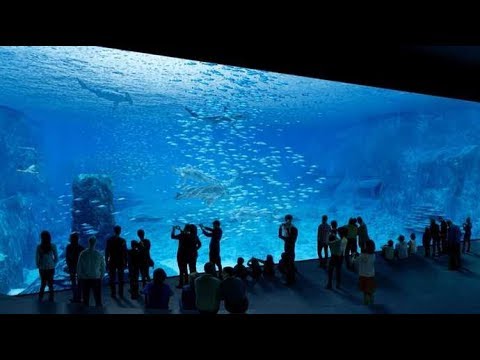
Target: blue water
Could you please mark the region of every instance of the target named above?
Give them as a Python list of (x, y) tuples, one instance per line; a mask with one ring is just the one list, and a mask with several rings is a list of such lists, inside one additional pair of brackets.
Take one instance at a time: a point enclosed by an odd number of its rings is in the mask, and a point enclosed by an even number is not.
[[(429, 216), (443, 215), (461, 224), (467, 216), (472, 216), (474, 237), (480, 206), (475, 197), (480, 165), (480, 105), (475, 103), (206, 63), (95, 47), (0, 47), (0, 104), (24, 113), (34, 130), (35, 151), (39, 154), (38, 175), (46, 185), (45, 193), (55, 206), (37, 226), (51, 230), (54, 243), (66, 245), (71, 228), (72, 181), (79, 173), (110, 175), (114, 185), (115, 221), (123, 226), (123, 237), (134, 240), (137, 228), (143, 228), (152, 243), (152, 254), (157, 267), (164, 267), (169, 275), (176, 275), (176, 241), (170, 239), (170, 226), (189, 222), (209, 224), (216, 218), (221, 219), (224, 235), (221, 244), (223, 264), (232, 265), (238, 256), (263, 258), (271, 253), (277, 261), (284, 245), (276, 235), (284, 214), (293, 213), (299, 233), (296, 249), (297, 259), (316, 258), (316, 229), (323, 214), (343, 225), (353, 216), (361, 215), (368, 226), (370, 237), (379, 245), (427, 225)], [(210, 177), (221, 189), (200, 198), (192, 193), (187, 199), (177, 199), (175, 195), (206, 184), (189, 177), (182, 178), (177, 171), (186, 169)], [(200, 250), (198, 263), (202, 266), (208, 259), (208, 238), (201, 237), (204, 247)], [(0, 253), (11, 257), (6, 239), (0, 239)], [(29, 256), (33, 257), (38, 239), (32, 238)], [(41, 203), (30, 207), (37, 214), (43, 210)], [(152, 221), (135, 221), (142, 216)], [(31, 263), (18, 270), (33, 268)], [(115, 106), (114, 97), (123, 100)]]

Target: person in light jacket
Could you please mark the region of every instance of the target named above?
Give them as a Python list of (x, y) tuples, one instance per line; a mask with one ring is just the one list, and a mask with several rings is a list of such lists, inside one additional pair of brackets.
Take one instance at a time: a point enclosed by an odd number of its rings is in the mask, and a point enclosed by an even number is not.
[(96, 306), (102, 306), (101, 292), (102, 286), (102, 279), (106, 270), (106, 266), (105, 259), (99, 251), (95, 250), (96, 239), (94, 236), (89, 238), (88, 242), (89, 244), (89, 248), (85, 250), (80, 254), (77, 267), (77, 273), (82, 287), (83, 299), (84, 305), (88, 306), (89, 304), (90, 290), (93, 290), (93, 295), (95, 300)]

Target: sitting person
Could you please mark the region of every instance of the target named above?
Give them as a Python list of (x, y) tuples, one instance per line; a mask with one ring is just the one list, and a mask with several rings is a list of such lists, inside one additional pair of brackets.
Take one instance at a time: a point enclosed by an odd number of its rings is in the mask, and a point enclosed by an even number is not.
[(408, 254), (411, 255), (416, 254), (417, 252), (416, 240), (416, 236), (415, 233), (411, 233), (409, 242), (408, 243)]
[(221, 298), (223, 299), (225, 308), (228, 312), (233, 313), (244, 313), (247, 311), (249, 303), (248, 301), (245, 283), (235, 276), (234, 271), (232, 267), (225, 267), (223, 270), (223, 281), (220, 286)]
[(248, 267), (247, 271), (249, 276), (255, 281), (259, 280), (262, 274), (262, 270), (259, 262), (257, 258), (252, 257), (247, 263)]
[(285, 251), (281, 256), (281, 260), (279, 261), (278, 268), (281, 273), (285, 276), (285, 284), (287, 285), (291, 285), (295, 282), (295, 278), (296, 272), (295, 265), (293, 260)]
[(240, 257), (237, 260), (237, 265), (235, 265), (234, 270), (235, 275), (236, 277), (240, 277), (243, 281), (244, 280), (247, 278), (248, 274), (247, 268), (244, 265), (244, 258)]
[(204, 267), (205, 274), (195, 279), (196, 307), (201, 314), (216, 314), (219, 310), (221, 299), (220, 289), (221, 281), (216, 276), (215, 263), (207, 262)]
[(195, 292), (195, 279), (200, 275), (196, 272), (194, 272), (189, 275), (189, 284), (183, 286), (182, 291), (180, 302), (180, 310), (196, 310), (196, 306), (195, 303), (196, 299)]
[(406, 242), (405, 241), (405, 237), (402, 235), (401, 234), (398, 238), (398, 242), (395, 247), (395, 253), (397, 258), (399, 259), (403, 259), (408, 258), (408, 246)]
[(394, 244), (393, 240), (389, 239), (386, 245), (382, 246), (382, 255), (385, 259), (389, 261), (393, 260), (395, 255)]
[(275, 275), (275, 266), (274, 262), (273, 257), (272, 255), (267, 255), (266, 260), (257, 259), (258, 262), (264, 266), (263, 269), (263, 273), (264, 277), (271, 278), (273, 278)]
[(153, 276), (153, 282), (147, 284), (143, 291), (145, 298), (145, 307), (149, 309), (168, 309), (169, 302), (170, 298), (173, 294), (173, 292), (168, 284), (165, 284), (166, 274), (164, 270), (159, 268), (154, 271)]

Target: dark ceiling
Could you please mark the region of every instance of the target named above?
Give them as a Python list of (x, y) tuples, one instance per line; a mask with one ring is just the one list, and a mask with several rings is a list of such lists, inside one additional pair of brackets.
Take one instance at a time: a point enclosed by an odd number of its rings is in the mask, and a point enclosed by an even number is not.
[(475, 101), (480, 101), (480, 46), (422, 46), (400, 45), (396, 46), (362, 45), (324, 45), (320, 42), (315, 46), (306, 47), (292, 43), (273, 44), (267, 43), (222, 44), (219, 40), (215, 45), (206, 43), (202, 46), (198, 44), (164, 45), (107, 42), (103, 46), (148, 53), (213, 62), (311, 77), (408, 91)]

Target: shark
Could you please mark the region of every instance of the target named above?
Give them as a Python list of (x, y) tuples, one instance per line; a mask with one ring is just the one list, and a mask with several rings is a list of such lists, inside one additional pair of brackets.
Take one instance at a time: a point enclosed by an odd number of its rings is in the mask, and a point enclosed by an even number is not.
[(193, 117), (198, 119), (207, 121), (215, 123), (228, 122), (234, 122), (242, 119), (245, 117), (244, 114), (228, 112), (226, 107), (224, 108), (224, 112), (220, 114), (216, 115), (207, 115), (197, 111), (195, 111), (189, 107), (185, 106), (185, 110)]
[(81, 88), (87, 90), (92, 93), (96, 95), (97, 97), (105, 99), (113, 102), (113, 108), (116, 109), (120, 103), (125, 102), (130, 103), (128, 104), (133, 105), (132, 97), (126, 92), (121, 92), (117, 90), (112, 90), (96, 88), (87, 85), (81, 80), (77, 78), (78, 83), (80, 84)]

